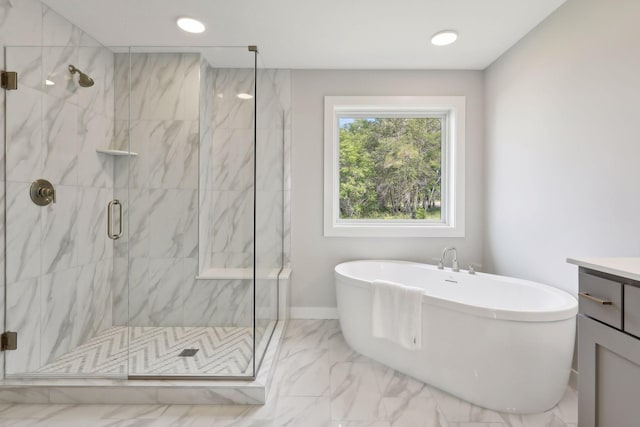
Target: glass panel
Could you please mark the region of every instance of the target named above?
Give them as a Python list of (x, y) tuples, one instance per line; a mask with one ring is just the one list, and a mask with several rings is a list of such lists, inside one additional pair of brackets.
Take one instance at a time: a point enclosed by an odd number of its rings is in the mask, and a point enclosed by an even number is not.
[[(244, 48), (102, 48), (23, 47), (6, 49), (7, 67), (19, 72), (19, 91), (7, 91), (7, 203), (6, 329), (19, 332), (19, 349), (5, 354), (7, 377), (57, 376), (96, 377), (179, 376), (254, 376), (277, 316), (277, 274), (282, 264), (282, 113), (270, 71), (260, 76), (265, 98), (256, 104), (255, 54)], [(56, 202), (42, 207), (31, 202), (29, 188), (35, 179), (47, 179), (56, 191)], [(256, 109), (261, 110), (260, 132), (256, 131)], [(256, 342), (260, 347), (258, 358), (253, 356)], [(38, 194), (53, 198), (45, 188)], [(256, 145), (263, 158), (256, 159)]]
[[(284, 111), (278, 95), (277, 82), (278, 71), (259, 65), (257, 72), (257, 101), (256, 158), (256, 204), (255, 273), (255, 299), (256, 371), (261, 362), (278, 318), (278, 277), (283, 265), (283, 221), (284, 173)], [(262, 58), (258, 54), (259, 64), (262, 64)]]
[(127, 54), (131, 64), (130, 115), (130, 149), (138, 154), (130, 163), (131, 220), (130, 261), (130, 376), (225, 376), (253, 376), (253, 254), (254, 70), (253, 54), (242, 48), (217, 48), (135, 47)]
[(381, 115), (339, 115), (338, 122), (340, 128), (339, 141), (339, 219), (344, 220), (401, 220), (442, 221), (441, 209), (442, 155), (442, 116), (409, 116), (400, 112)]
[[(120, 157), (112, 150), (117, 146), (114, 111), (114, 53), (103, 47), (38, 46), (34, 47), (6, 47), (6, 69), (18, 72), (18, 90), (6, 91), (6, 240), (6, 328), (18, 333), (18, 350), (5, 352), (6, 377), (125, 377), (127, 372), (127, 318), (113, 308), (116, 301), (126, 305), (127, 261), (120, 255), (126, 252), (126, 228), (122, 240), (112, 240), (107, 235), (108, 205), (118, 196), (122, 205), (126, 205), (126, 194), (119, 195), (116, 188), (127, 183), (127, 168), (114, 177)], [(118, 204), (112, 204), (113, 235), (117, 235), (128, 220), (119, 216)]]

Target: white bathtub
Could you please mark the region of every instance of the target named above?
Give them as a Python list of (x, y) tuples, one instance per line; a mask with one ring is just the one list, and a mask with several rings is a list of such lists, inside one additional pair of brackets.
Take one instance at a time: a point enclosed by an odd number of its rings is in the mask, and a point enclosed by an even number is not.
[[(353, 261), (336, 265), (335, 272), (340, 325), (347, 343), (355, 350), (384, 364), (479, 406), (505, 412), (518, 413), (542, 412), (555, 406), (565, 392), (571, 369), (575, 330), (575, 319), (578, 305), (576, 299), (561, 290), (534, 282), (481, 273), (472, 276), (465, 271), (440, 270), (431, 265), (396, 261)], [(422, 313), (422, 348), (417, 351), (406, 350), (390, 341), (373, 337), (371, 331), (372, 281), (377, 279), (392, 281), (424, 289)]]

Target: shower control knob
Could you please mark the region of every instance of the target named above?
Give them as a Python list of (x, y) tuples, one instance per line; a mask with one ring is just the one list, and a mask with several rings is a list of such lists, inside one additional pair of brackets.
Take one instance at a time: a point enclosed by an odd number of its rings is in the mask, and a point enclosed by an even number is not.
[(38, 179), (31, 184), (30, 191), (30, 195), (31, 199), (36, 205), (41, 206), (46, 206), (52, 203), (56, 203), (56, 192), (53, 186), (49, 181), (42, 179)]

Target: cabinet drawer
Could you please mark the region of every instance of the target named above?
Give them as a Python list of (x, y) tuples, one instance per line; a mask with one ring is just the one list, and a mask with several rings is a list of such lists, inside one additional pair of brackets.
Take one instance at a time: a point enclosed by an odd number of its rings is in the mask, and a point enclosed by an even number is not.
[(625, 331), (636, 336), (640, 337), (640, 288), (632, 286), (626, 285), (624, 287), (624, 327)]
[[(579, 275), (579, 311), (587, 316), (608, 324), (616, 328), (621, 329), (622, 325), (622, 284), (617, 282), (581, 272)], [(589, 296), (599, 300), (608, 301), (612, 304), (601, 304), (594, 300), (589, 298)]]

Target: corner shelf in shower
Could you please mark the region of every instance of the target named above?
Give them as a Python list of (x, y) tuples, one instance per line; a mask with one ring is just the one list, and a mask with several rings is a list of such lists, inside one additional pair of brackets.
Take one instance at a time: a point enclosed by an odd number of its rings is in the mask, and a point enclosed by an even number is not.
[(116, 156), (138, 156), (138, 153), (134, 152), (124, 151), (126, 150), (105, 149), (96, 149), (96, 152), (109, 155)]

